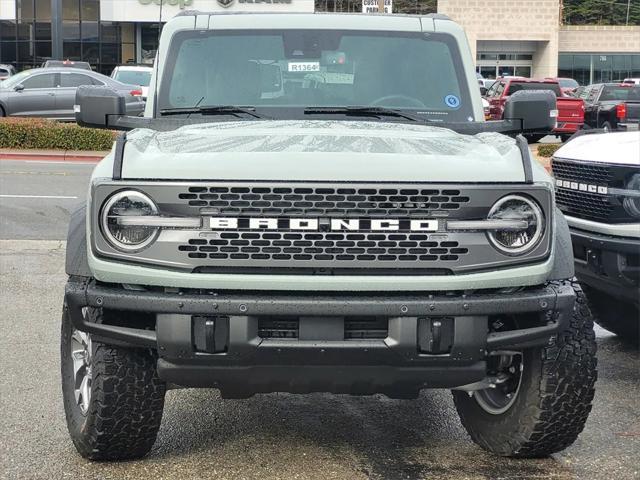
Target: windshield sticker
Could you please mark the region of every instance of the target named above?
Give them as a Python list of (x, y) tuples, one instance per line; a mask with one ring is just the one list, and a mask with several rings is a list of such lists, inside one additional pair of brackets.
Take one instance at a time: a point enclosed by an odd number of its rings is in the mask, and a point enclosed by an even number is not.
[(320, 62), (289, 62), (288, 65), (288, 72), (316, 72), (320, 71)]
[(352, 85), (354, 82), (354, 74), (347, 73), (325, 72), (323, 76), (325, 83), (330, 84), (348, 84)]
[(445, 104), (449, 107), (455, 109), (457, 109), (460, 105), (460, 99), (455, 95), (449, 94), (451, 95), (447, 95), (444, 99)]

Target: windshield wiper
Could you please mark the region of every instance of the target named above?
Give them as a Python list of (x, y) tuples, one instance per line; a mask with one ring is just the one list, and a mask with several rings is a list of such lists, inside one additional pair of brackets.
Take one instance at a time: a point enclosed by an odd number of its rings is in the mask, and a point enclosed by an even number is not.
[(211, 106), (201, 106), (181, 108), (169, 108), (160, 110), (160, 115), (173, 115), (192, 114), (215, 115), (234, 115), (238, 117), (243, 114), (259, 119), (269, 119), (269, 117), (255, 112), (255, 107), (249, 106), (217, 105), (213, 105)]
[(345, 107), (307, 107), (304, 111), (305, 114), (342, 114), (358, 116), (390, 116), (402, 118), (421, 123), (428, 122), (430, 121), (425, 118), (398, 110), (383, 107), (373, 106), (347, 106)]

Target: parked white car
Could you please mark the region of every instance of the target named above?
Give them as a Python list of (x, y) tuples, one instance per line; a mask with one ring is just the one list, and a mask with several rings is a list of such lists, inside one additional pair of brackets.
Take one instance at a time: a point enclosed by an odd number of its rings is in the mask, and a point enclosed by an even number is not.
[(149, 85), (151, 80), (152, 68), (147, 66), (125, 65), (115, 67), (111, 75), (111, 77), (123, 83), (141, 86), (142, 96), (146, 101), (148, 94)]
[(556, 152), (552, 161), (553, 174), (556, 180), (556, 202), (569, 224), (572, 239), (576, 276), (586, 293), (597, 323), (620, 336), (624, 342), (636, 343), (640, 342), (640, 274), (637, 265), (640, 248), (640, 136), (637, 131), (605, 134), (591, 134), (579, 136), (570, 141)]

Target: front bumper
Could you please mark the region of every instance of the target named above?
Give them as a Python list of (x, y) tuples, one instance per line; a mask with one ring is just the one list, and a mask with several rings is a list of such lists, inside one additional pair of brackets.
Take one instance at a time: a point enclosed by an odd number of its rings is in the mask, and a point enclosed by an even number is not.
[[(384, 393), (390, 396), (414, 396), (423, 388), (455, 388), (481, 381), (487, 377), (485, 359), (488, 352), (519, 349), (546, 344), (570, 320), (574, 299), (573, 288), (566, 282), (555, 282), (514, 293), (434, 294), (366, 294), (346, 293), (314, 294), (187, 292), (174, 293), (125, 290), (118, 286), (71, 279), (66, 286), (65, 305), (74, 326), (102, 341), (158, 349), (158, 375), (168, 382), (183, 386), (219, 388), (224, 396), (242, 397), (262, 392), (283, 391), (302, 393), (317, 391), (360, 394)], [(99, 307), (113, 311), (131, 311), (155, 317), (155, 329), (136, 328), (136, 321), (115, 324), (93, 323), (83, 313), (83, 307)], [(345, 338), (348, 319), (363, 317), (381, 318), (387, 329), (383, 338)], [(265, 335), (260, 323), (272, 318), (296, 320), (299, 330), (296, 338), (273, 338)], [(489, 326), (510, 315), (530, 319), (517, 329), (492, 331)]]
[(615, 298), (636, 303), (640, 297), (640, 239), (607, 235), (603, 233), (592, 232), (572, 227), (570, 228), (574, 254), (576, 275), (581, 283), (608, 294)]

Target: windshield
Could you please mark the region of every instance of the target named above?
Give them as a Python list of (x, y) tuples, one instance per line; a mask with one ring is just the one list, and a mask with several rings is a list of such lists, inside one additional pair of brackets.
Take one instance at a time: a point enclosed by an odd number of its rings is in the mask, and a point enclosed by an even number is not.
[(115, 79), (120, 82), (127, 84), (143, 86), (145, 87), (149, 86), (151, 77), (151, 72), (147, 71), (119, 70), (116, 74)]
[(600, 97), (600, 101), (614, 101), (618, 100), (627, 101), (640, 101), (640, 86), (612, 86), (606, 85), (603, 89), (602, 93)]
[(579, 86), (578, 82), (572, 79), (568, 79), (564, 78), (566, 79), (558, 79), (559, 83), (562, 88), (578, 88)]
[(562, 96), (559, 86), (560, 85), (556, 83), (534, 82), (512, 82), (509, 88), (508, 95), (511, 95), (518, 91), (525, 90), (546, 90), (553, 91), (556, 95), (558, 97)]
[(373, 106), (411, 111), (427, 119), (442, 121), (473, 121), (472, 106), (459, 52), (453, 38), (445, 34), (343, 31), (335, 30), (256, 30), (250, 31), (220, 31), (203, 34), (199, 32), (185, 32), (177, 34), (171, 44), (158, 101), (158, 110), (198, 106), (231, 105), (270, 108), (270, 116), (285, 118), (307, 107)]
[(8, 78), (0, 83), (1, 88), (12, 88), (21, 83), (25, 78), (29, 76), (32, 72), (28, 70), (26, 70)]

